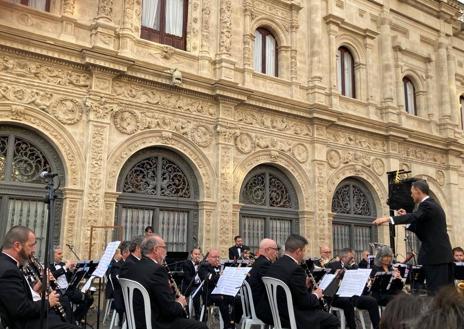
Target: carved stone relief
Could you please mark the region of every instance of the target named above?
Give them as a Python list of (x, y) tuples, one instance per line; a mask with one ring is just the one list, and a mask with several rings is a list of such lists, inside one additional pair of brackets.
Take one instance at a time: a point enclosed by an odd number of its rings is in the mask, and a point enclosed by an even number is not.
[(297, 136), (312, 136), (312, 130), (310, 126), (297, 120), (291, 119), (287, 117), (260, 113), (255, 113), (251, 111), (239, 110), (236, 114), (236, 119), (238, 122), (246, 124), (255, 127), (263, 128), (281, 132), (289, 132)]
[(436, 173), (436, 179), (438, 183), (440, 186), (444, 186), (445, 182), (445, 175), (444, 171), (440, 170), (437, 170)]
[(201, 50), (204, 51), (209, 52), (210, 32), (210, 26), (211, 4), (211, 0), (203, 0), (202, 13), (201, 35)]
[(361, 148), (365, 150), (384, 152), (387, 150), (387, 145), (385, 141), (381, 138), (372, 137), (365, 134), (359, 133), (352, 131), (342, 130), (335, 128), (328, 128), (327, 131), (327, 136), (330, 141), (340, 144)]
[(328, 163), (330, 167), (335, 168), (335, 169), (339, 167), (341, 163), (341, 156), (339, 151), (335, 150), (328, 150), (326, 158)]
[(426, 162), (428, 162), (440, 165), (446, 165), (447, 161), (446, 156), (444, 153), (436, 151), (430, 148), (422, 146), (415, 145), (410, 143), (401, 143), (399, 146), (399, 154), (404, 157)]
[(231, 50), (232, 26), (232, 0), (221, 0), (220, 15), (220, 27), (221, 25), (220, 31), (219, 48), (219, 52), (225, 54), (230, 54)]
[(97, 96), (90, 96), (85, 98), (84, 104), (86, 105), (90, 118), (99, 120), (108, 121), (112, 113), (116, 112), (119, 108), (118, 105), (112, 102), (106, 98)]
[(0, 72), (14, 76), (32, 79), (45, 83), (61, 86), (66, 86), (80, 88), (88, 88), (90, 84), (90, 74), (78, 72), (68, 68), (57, 66), (56, 64), (52, 66), (50, 63), (43, 63), (36, 61), (32, 61), (29, 59), (20, 59), (9, 55), (3, 54), (0, 60)]
[[(303, 163), (307, 161), (309, 156), (308, 149), (304, 144), (300, 143), (292, 143), (287, 140), (281, 139), (274, 137), (270, 137), (245, 133), (238, 133), (235, 139), (235, 144), (237, 149), (242, 153), (247, 154), (254, 150), (263, 149), (268, 149), (274, 151), (280, 151), (288, 154), (292, 154), (298, 162)], [(278, 152), (276, 152), (274, 156), (278, 156)]]
[(74, 15), (75, 5), (75, 1), (77, 0), (64, 0), (63, 3), (63, 14), (66, 15), (70, 16)]
[(113, 82), (113, 93), (117, 97), (121, 97), (137, 103), (144, 103), (152, 105), (157, 105), (172, 110), (178, 110), (187, 113), (212, 117), (215, 113), (215, 109), (213, 105), (203, 100), (193, 98), (186, 95), (182, 95), (178, 93), (161, 91), (151, 87), (152, 88), (119, 81)]
[(382, 176), (384, 173), (385, 175), (385, 166), (383, 160), (379, 159), (380, 158), (376, 158), (372, 160), (372, 168), (377, 175)]
[(61, 123), (70, 125), (78, 122), (82, 119), (83, 111), (82, 104), (76, 100), (71, 98), (65, 97), (61, 97), (56, 100), (50, 104), (49, 110), (52, 115), (58, 119)]
[(139, 119), (137, 113), (132, 110), (124, 109), (115, 113), (113, 119), (116, 128), (122, 133), (130, 135), (138, 131), (139, 129)]
[(327, 151), (326, 159), (330, 167), (335, 169), (339, 168), (343, 164), (360, 164), (366, 167), (373, 169), (376, 174), (380, 176), (384, 174), (385, 169), (385, 165), (383, 161), (379, 158), (374, 158), (368, 154), (360, 151), (356, 151), (336, 150), (332, 149)]

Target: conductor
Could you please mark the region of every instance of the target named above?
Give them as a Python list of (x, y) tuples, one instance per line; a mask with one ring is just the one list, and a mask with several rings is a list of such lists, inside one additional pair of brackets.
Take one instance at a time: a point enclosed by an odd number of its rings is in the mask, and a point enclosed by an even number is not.
[(446, 222), (446, 216), (441, 206), (429, 196), (429, 186), (425, 180), (419, 180), (412, 183), (411, 190), (411, 195), (417, 206), (413, 213), (408, 213), (403, 209), (398, 210), (398, 216), (377, 218), (373, 223), (379, 225), (390, 222), (394, 225), (405, 224), (409, 224), (407, 229), (415, 233), (422, 243), (418, 257), (418, 263), (423, 265), (427, 286), (428, 293), (432, 295), (436, 293), (439, 288), (453, 283), (453, 260), (450, 241), (447, 233)]

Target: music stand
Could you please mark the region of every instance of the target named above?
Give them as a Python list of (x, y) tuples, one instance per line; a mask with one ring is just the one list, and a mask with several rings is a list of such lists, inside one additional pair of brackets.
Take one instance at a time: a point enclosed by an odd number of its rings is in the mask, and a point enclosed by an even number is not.
[(406, 283), (410, 283), (411, 287), (411, 292), (412, 294), (416, 294), (420, 292), (420, 289), (423, 289), (425, 285), (424, 280), (425, 282), (425, 272), (421, 265), (413, 265), (411, 268), (409, 275), (409, 280), (407, 279)]
[(372, 282), (371, 291), (372, 292), (382, 294), (388, 293), (388, 292), (392, 277), (392, 273), (390, 272), (377, 272), (374, 277), (374, 281)]

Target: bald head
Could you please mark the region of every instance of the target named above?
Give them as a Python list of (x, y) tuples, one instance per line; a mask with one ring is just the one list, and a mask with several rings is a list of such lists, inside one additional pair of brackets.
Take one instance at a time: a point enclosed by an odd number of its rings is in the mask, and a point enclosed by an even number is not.
[(267, 238), (262, 240), (261, 241), (259, 247), (259, 254), (267, 258), (272, 262), (276, 260), (278, 252), (278, 249), (276, 241)]
[(331, 258), (332, 254), (331, 248), (327, 245), (321, 245), (320, 248), (320, 254), (321, 258), (327, 260)]
[(208, 251), (207, 261), (210, 265), (214, 267), (218, 267), (220, 264), (220, 253), (218, 249), (214, 248), (213, 248)]

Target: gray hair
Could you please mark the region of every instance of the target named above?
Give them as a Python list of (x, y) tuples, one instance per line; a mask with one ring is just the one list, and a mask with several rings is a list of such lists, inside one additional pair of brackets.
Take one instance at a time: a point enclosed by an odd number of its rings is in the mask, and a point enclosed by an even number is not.
[(149, 236), (144, 239), (143, 240), (140, 246), (142, 253), (142, 255), (146, 256), (151, 253), (156, 246), (158, 246), (160, 238), (162, 238), (158, 235), (153, 235)]
[(416, 180), (418, 181), (414, 181), (412, 184), (413, 187), (419, 190), (423, 193), (427, 195), (431, 194), (430, 193), (430, 191), (428, 183), (424, 180)]
[(135, 251), (137, 247), (141, 247), (142, 241), (144, 240), (144, 236), (140, 236), (142, 235), (138, 236), (137, 236), (132, 239), (129, 246), (129, 250), (131, 253), (135, 252)]
[(379, 266), (381, 266), (381, 261), (383, 257), (387, 257), (388, 256), (393, 257), (393, 253), (392, 249), (388, 246), (381, 246), (377, 251), (374, 261), (374, 265)]
[(290, 252), (294, 252), (298, 249), (303, 249), (308, 243), (307, 239), (300, 235), (296, 234), (293, 234), (289, 235), (285, 243), (285, 250)]

